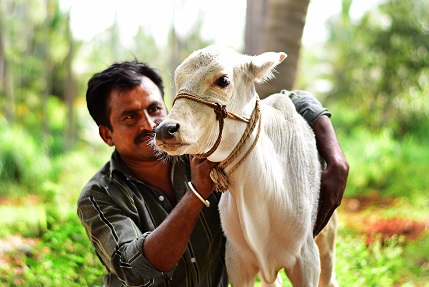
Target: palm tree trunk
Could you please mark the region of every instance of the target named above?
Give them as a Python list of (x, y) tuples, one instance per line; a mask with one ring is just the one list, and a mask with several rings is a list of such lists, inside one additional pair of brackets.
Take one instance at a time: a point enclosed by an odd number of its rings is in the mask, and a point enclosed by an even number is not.
[[(5, 63), (4, 56), (4, 46), (3, 39), (4, 27), (3, 20), (4, 19), (0, 18), (0, 96), (3, 92), (4, 72), (4, 61)], [(2, 4), (2, 0), (0, 0), (0, 15), (4, 15), (3, 13)]]
[(246, 16), (245, 35), (245, 53), (250, 55), (254, 55), (259, 54), (263, 52), (261, 42), (261, 36), (264, 31), (267, 7), (269, 1), (263, 0), (247, 0)]
[(75, 98), (76, 88), (75, 80), (72, 68), (74, 53), (75, 49), (73, 39), (70, 24), (70, 13), (68, 13), (67, 18), (67, 27), (66, 25), (67, 33), (67, 38), (69, 49), (68, 53), (65, 60), (67, 75), (65, 94), (65, 98), (67, 107), (67, 119), (64, 150), (67, 151), (71, 150), (74, 144), (76, 138), (75, 131), (75, 121), (74, 102)]
[[(6, 56), (4, 52), (4, 40), (6, 32), (7, 32), (6, 27), (4, 20), (0, 16), (0, 95), (5, 96), (6, 100), (3, 107), (6, 118), (10, 123), (14, 122), (15, 118), (15, 100), (13, 88), (13, 81), (11, 65), (9, 65)], [(0, 0), (0, 15), (4, 15), (3, 5), (2, 0)]]
[[(247, 5), (247, 20), (249, 23), (246, 27), (246, 53), (251, 54), (257, 54), (268, 51), (282, 51), (287, 53), (288, 57), (282, 64), (277, 67), (278, 74), (276, 74), (276, 78), (265, 84), (257, 85), (258, 94), (263, 98), (282, 89), (293, 89), (296, 81), (297, 76), (301, 43), (309, 2), (309, 0), (265, 0), (261, 1), (255, 0), (248, 0)], [(249, 50), (247, 45), (249, 42)]]

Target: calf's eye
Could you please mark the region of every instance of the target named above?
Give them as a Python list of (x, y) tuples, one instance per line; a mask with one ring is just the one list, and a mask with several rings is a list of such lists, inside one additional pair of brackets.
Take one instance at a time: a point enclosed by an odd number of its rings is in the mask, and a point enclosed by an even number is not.
[(227, 87), (230, 83), (230, 81), (228, 77), (226, 76), (222, 76), (216, 81), (216, 85), (221, 87), (223, 88)]

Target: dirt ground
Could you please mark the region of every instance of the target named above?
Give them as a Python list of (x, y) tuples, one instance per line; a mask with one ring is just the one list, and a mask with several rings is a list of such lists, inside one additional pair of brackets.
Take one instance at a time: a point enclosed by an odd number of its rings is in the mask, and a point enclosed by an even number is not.
[(376, 195), (371, 195), (352, 198), (344, 198), (340, 208), (341, 218), (345, 223), (346, 226), (354, 228), (359, 232), (367, 235), (367, 244), (373, 243), (376, 239), (384, 241), (386, 239), (395, 236), (404, 236), (408, 240), (416, 240), (425, 232), (429, 232), (429, 219), (424, 221), (416, 220), (409, 218), (400, 217), (384, 218), (376, 214), (369, 216), (362, 216), (361, 212), (369, 208), (376, 210), (386, 209), (396, 204), (396, 198), (386, 198)]

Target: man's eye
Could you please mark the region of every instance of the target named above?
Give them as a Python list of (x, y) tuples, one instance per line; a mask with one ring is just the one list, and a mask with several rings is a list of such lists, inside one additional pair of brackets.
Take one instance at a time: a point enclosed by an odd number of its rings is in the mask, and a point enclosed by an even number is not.
[(220, 87), (224, 88), (228, 86), (230, 83), (230, 79), (226, 76), (221, 76), (216, 82), (215, 84)]
[(132, 114), (127, 115), (126, 119), (132, 119), (136, 118), (136, 114), (132, 113)]
[(154, 113), (156, 113), (160, 111), (162, 109), (158, 107), (153, 107), (151, 108), (150, 108), (149, 112)]

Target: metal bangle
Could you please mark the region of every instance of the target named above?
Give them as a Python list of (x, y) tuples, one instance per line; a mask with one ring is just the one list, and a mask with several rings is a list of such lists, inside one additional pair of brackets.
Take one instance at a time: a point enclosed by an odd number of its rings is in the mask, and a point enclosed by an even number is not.
[(210, 202), (207, 200), (206, 200), (200, 195), (192, 184), (191, 181), (188, 181), (187, 184), (189, 188), (196, 196), (206, 207), (209, 207), (210, 206)]

